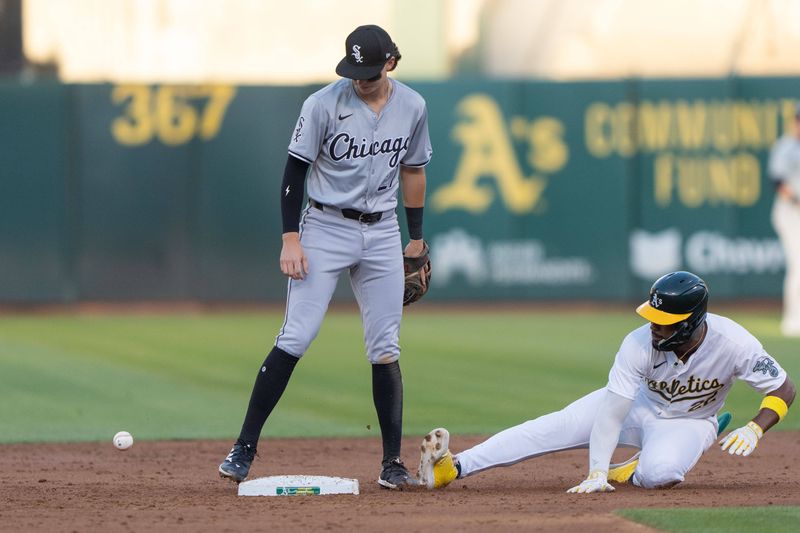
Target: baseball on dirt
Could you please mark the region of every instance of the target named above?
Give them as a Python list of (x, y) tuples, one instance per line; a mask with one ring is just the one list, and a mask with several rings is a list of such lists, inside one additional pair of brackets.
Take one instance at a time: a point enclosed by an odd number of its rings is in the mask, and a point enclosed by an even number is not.
[(129, 432), (125, 431), (120, 431), (114, 435), (113, 439), (113, 443), (116, 448), (120, 450), (128, 450), (132, 446), (133, 442), (133, 437)]

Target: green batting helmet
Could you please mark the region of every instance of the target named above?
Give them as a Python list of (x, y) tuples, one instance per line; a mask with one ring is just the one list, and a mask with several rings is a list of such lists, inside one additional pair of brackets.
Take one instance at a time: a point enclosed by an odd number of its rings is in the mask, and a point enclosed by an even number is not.
[(636, 308), (637, 313), (652, 323), (663, 325), (679, 324), (676, 330), (669, 338), (661, 340), (655, 348), (661, 351), (670, 351), (686, 342), (694, 332), (705, 320), (709, 293), (705, 282), (698, 276), (692, 273), (684, 271), (676, 271), (661, 277), (651, 287), (648, 300)]

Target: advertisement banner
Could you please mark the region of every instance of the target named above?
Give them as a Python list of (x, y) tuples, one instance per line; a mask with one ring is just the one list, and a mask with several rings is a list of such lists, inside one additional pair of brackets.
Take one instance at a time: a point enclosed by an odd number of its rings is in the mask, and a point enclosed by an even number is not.
[[(800, 94), (800, 78), (731, 78), (719, 79), (624, 80), (603, 82), (557, 82), (464, 80), (409, 84), (426, 98), (434, 156), (428, 167), (425, 237), (431, 245), (434, 274), (427, 300), (637, 300), (658, 275), (687, 268), (705, 278), (718, 298), (780, 297), (785, 269), (784, 253), (769, 219), (775, 190), (766, 171), (770, 146), (789, 129)], [(151, 300), (282, 301), (287, 281), (277, 268), (281, 245), (280, 186), (289, 142), (303, 100), (320, 87), (239, 87), (228, 85), (65, 85), (41, 83), (25, 86), (13, 82), (0, 85), (4, 168), (0, 217), (0, 274), (13, 281), (0, 291), (1, 301)], [(335, 298), (353, 298), (344, 272)]]
[(541, 83), (494, 83), (454, 83), (418, 87), (428, 102), (434, 157), (428, 168), (428, 198), (426, 210), (426, 234), (431, 243), (435, 270), (431, 294), (440, 299), (482, 298), (519, 299), (542, 298), (619, 298), (628, 294), (628, 275), (620, 275), (619, 267), (627, 255), (627, 207), (629, 203), (626, 163), (622, 158), (600, 160), (589, 155), (585, 147), (584, 110), (593, 97), (615, 103), (625, 100), (625, 85), (620, 83), (563, 84)]

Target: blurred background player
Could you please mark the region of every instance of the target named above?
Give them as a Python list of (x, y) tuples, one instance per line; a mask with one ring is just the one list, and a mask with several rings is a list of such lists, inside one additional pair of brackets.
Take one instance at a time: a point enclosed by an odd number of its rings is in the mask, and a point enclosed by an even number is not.
[[(744, 426), (732, 432), (721, 442), (722, 449), (745, 457), (754, 450), (763, 434), (785, 416), (795, 396), (795, 386), (785, 372), (752, 335), (732, 320), (707, 312), (708, 290), (704, 281), (692, 273), (679, 271), (662, 276), (652, 286), (648, 300), (636, 309), (649, 323), (638, 328), (625, 337), (610, 372), (607, 386), (582, 397), (560, 411), (546, 415), (500, 432), (482, 443), (455, 456), (449, 452), (449, 433), (443, 427), (432, 431), (423, 440), (419, 471), (420, 483), (432, 489), (445, 486), (458, 477), (465, 477), (490, 468), (505, 466), (552, 452), (590, 446), (590, 471), (586, 480), (568, 491), (580, 493), (614, 491), (608, 481), (629, 482), (644, 488), (668, 488), (681, 482), (718, 435), (717, 415), (736, 377), (766, 395), (756, 416)], [(628, 462), (609, 469), (612, 453), (618, 444), (640, 448), (641, 452)]]
[[(282, 395), (296, 364), (316, 337), (341, 272), (347, 271), (361, 312), (367, 355), (372, 367), (373, 397), (383, 441), (383, 458), (378, 483), (385, 488), (398, 489), (414, 481), (400, 459), (402, 428), (403, 386), (399, 362), (399, 333), (402, 314), (404, 283), (403, 256), (416, 257), (423, 253), (422, 218), (426, 181), (424, 168), (432, 156), (424, 99), (409, 87), (386, 76), (396, 68), (401, 53), (386, 31), (374, 24), (357, 27), (346, 39), (346, 54), (335, 70), (343, 78), (307, 97), (291, 138), (281, 191), (281, 209), (283, 217), (283, 245), (280, 262), (282, 272), (289, 277), (285, 319), (274, 346), (261, 367), (254, 386), (240, 436), (219, 469), (221, 476), (240, 482), (247, 477), (263, 424)], [(402, 190), (411, 241), (403, 251), (396, 213), (398, 187)], [(300, 219), (307, 171), (309, 202)]]
[(768, 172), (776, 187), (776, 193), (771, 215), (772, 223), (781, 241), (785, 256), (786, 272), (783, 287), (783, 318), (781, 324), (782, 334), (789, 336), (800, 336), (800, 104), (796, 107), (792, 131), (781, 137), (773, 146), (769, 154)]

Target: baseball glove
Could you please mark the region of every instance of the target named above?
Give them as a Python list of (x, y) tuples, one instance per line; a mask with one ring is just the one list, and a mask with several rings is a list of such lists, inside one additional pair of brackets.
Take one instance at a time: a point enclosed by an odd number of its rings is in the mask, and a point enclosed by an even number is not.
[[(405, 306), (415, 302), (422, 298), (428, 290), (432, 272), (429, 254), (430, 250), (427, 242), (423, 242), (423, 250), (421, 255), (417, 257), (403, 257), (405, 278), (405, 284), (403, 304)], [(425, 277), (424, 284), (419, 271), (424, 268), (423, 272)]]

